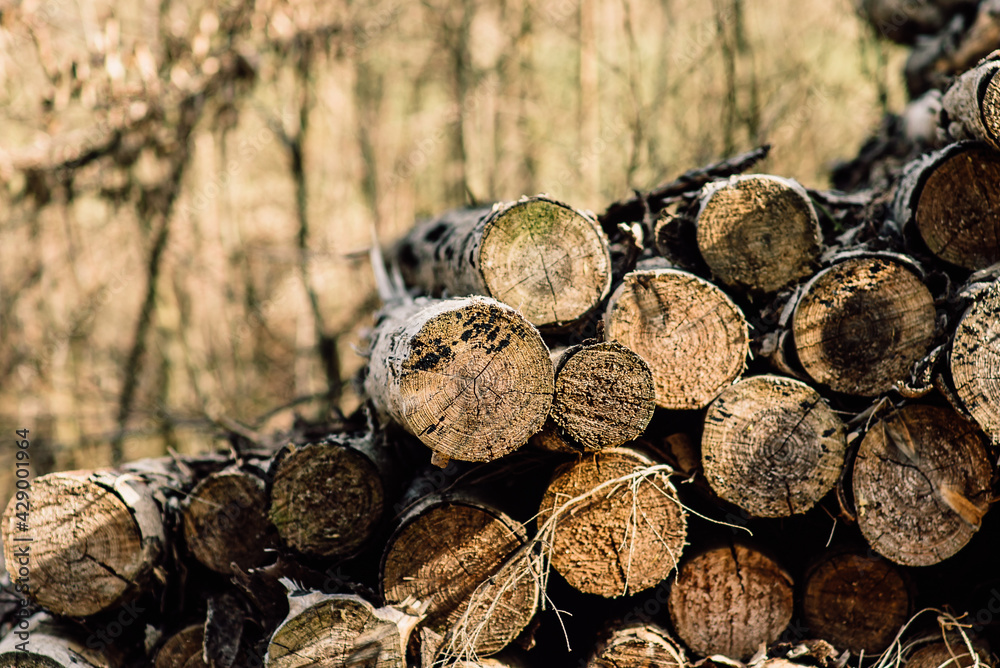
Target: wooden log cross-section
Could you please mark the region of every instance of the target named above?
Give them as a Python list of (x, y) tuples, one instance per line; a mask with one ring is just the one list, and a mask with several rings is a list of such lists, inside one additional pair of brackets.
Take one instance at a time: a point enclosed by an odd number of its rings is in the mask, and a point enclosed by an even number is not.
[(684, 668), (689, 665), (682, 646), (662, 628), (653, 623), (639, 624), (626, 624), (616, 623), (603, 629), (585, 668), (645, 668), (654, 666), (658, 668)]
[(1000, 282), (995, 282), (992, 286), (976, 294), (972, 304), (961, 317), (952, 340), (950, 355), (950, 374), (956, 393), (964, 407), (994, 442), (1000, 442)]
[(609, 293), (611, 277), (611, 262), (607, 240), (594, 217), (545, 196), (538, 196), (478, 209), (456, 210), (415, 227), (396, 247), (396, 257), (405, 280), (435, 296), (487, 295), (515, 307), (537, 327), (560, 327), (572, 323), (593, 309)]
[(949, 137), (955, 140), (979, 140), (990, 144), (995, 150), (1000, 150), (1000, 50), (991, 55), (974, 68), (964, 73), (954, 81), (942, 98), (942, 126)]
[(512, 307), (485, 296), (444, 300), (423, 300), (387, 308), (381, 315), (371, 336), (370, 363), (364, 386), (375, 407), (429, 446), (440, 457), (469, 461), (490, 461), (517, 449), (542, 428), (552, 403), (554, 371), (546, 346), (537, 330)]

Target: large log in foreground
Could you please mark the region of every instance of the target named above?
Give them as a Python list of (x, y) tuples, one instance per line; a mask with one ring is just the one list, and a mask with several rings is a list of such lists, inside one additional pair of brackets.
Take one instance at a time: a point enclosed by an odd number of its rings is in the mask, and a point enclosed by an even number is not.
[(519, 309), (530, 322), (539, 327), (557, 327), (572, 323), (593, 309), (610, 289), (611, 263), (607, 241), (599, 225), (591, 216), (543, 195), (483, 209), (456, 210), (416, 227), (399, 243), (396, 256), (406, 282), (420, 287), (432, 295), (487, 295)]
[(392, 418), (441, 456), (466, 461), (489, 461), (514, 451), (541, 429), (551, 406), (555, 374), (547, 348), (537, 330), (514, 309), (484, 296), (437, 301), (420, 299), (414, 303), (392, 307), (382, 313), (371, 337), (370, 367), (363, 387), (378, 410)]

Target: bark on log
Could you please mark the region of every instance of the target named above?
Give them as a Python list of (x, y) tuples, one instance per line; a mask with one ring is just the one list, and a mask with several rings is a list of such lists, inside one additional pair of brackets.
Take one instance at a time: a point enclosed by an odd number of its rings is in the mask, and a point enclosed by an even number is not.
[(321, 441), (303, 445), (288, 445), (274, 457), (269, 474), (271, 480), (269, 518), (284, 542), (301, 553), (323, 558), (344, 558), (352, 556), (364, 548), (379, 526), (390, 495), (390, 471), (392, 464), (383, 444), (373, 434), (332, 435)]
[(647, 471), (659, 463), (640, 452), (629, 448), (610, 448), (598, 453), (584, 456), (579, 461), (565, 465), (557, 471), (542, 500), (537, 522), (541, 528), (557, 514), (551, 539), (551, 564), (570, 585), (583, 592), (611, 598), (634, 594), (654, 586), (668, 577), (677, 566), (686, 541), (687, 529), (686, 514), (665, 469)]
[(874, 424), (864, 436), (854, 464), (853, 489), (859, 526), (865, 538), (876, 551), (896, 563), (911, 566), (931, 565), (950, 557), (964, 547), (978, 529), (983, 516), (989, 508), (992, 469), (983, 444), (983, 435), (976, 426), (949, 409), (924, 405), (908, 405)]
[(977, 140), (991, 144), (995, 149), (1000, 150), (1000, 73), (1000, 52), (997, 52), (976, 67), (962, 74), (945, 93), (942, 100), (943, 113), (941, 117), (941, 125), (947, 136), (951, 141), (970, 140)]
[(859, 396), (876, 396), (907, 378), (914, 364), (927, 354), (933, 341), (936, 316), (933, 297), (907, 264), (891, 257), (859, 257), (843, 261), (820, 272), (806, 286), (795, 308), (792, 324), (794, 345), (801, 365), (813, 380), (837, 392)]
[(186, 545), (196, 559), (209, 568), (220, 573), (231, 574), (233, 562), (243, 570), (264, 565), (268, 559), (266, 550), (277, 545), (275, 528), (269, 520), (267, 512), (268, 500), (264, 480), (253, 471), (233, 469), (211, 474), (200, 481), (185, 499), (183, 506), (183, 525)]
[[(71, 616), (87, 616), (119, 604), (137, 595), (146, 585), (164, 550), (165, 536), (161, 509), (154, 497), (158, 487), (144, 475), (106, 471), (76, 471), (43, 475), (32, 482), (30, 512), (26, 523), (17, 518), (18, 509), (16, 497), (9, 504), (3, 518), (3, 539), (6, 565), (9, 572), (18, 573), (18, 551), (25, 546), (29, 548), (30, 598), (53, 613)], [(164, 483), (180, 487), (179, 482), (160, 480)]]
[(293, 594), (289, 596), (289, 615), (271, 637), (264, 660), (265, 668), (296, 668), (307, 667), (328, 668), (352, 668), (356, 666), (367, 666), (371, 668), (406, 668), (406, 648), (410, 634), (421, 618), (390, 606), (377, 609), (362, 598), (353, 595)]
[(912, 605), (908, 584), (900, 570), (881, 558), (846, 552), (827, 554), (806, 572), (802, 601), (803, 615), (811, 635), (825, 639), (839, 649), (848, 649), (855, 655), (876, 656), (889, 646), (899, 630), (910, 617)]
[(1000, 261), (1000, 232), (996, 222), (1000, 216), (1000, 153), (980, 142), (958, 142), (908, 164), (900, 181), (893, 205), (897, 221), (902, 224), (913, 224), (929, 250), (940, 259), (970, 270), (982, 269)]
[(705, 475), (714, 492), (724, 499), (759, 517), (782, 517), (806, 512), (836, 485), (844, 462), (846, 440), (844, 424), (817, 392), (802, 382), (777, 376), (766, 375), (743, 379), (725, 390), (710, 406), (706, 414), (702, 438), (702, 462)]
[(697, 244), (702, 256), (714, 275), (726, 286), (759, 293), (774, 292), (811, 274), (820, 254), (822, 237), (817, 215), (805, 189), (794, 180), (768, 175), (746, 175), (711, 184), (702, 191), (697, 222)]
[(387, 309), (381, 316), (371, 338), (371, 360), (364, 388), (379, 412), (388, 415), (441, 456), (467, 461), (489, 461), (514, 451), (542, 427), (551, 406), (554, 374), (548, 351), (537, 330), (512, 308), (484, 296), (437, 301), (426, 300)]
[(991, 287), (977, 294), (973, 303), (966, 311), (959, 322), (952, 340), (950, 355), (950, 374), (957, 395), (963, 406), (995, 443), (1000, 441), (1000, 283), (994, 283)]
[(649, 366), (639, 355), (620, 343), (613, 341), (584, 346), (575, 346), (566, 350), (556, 364), (555, 390), (550, 416), (555, 424), (574, 442), (588, 451), (598, 451), (623, 444), (641, 435), (651, 419), (655, 406), (655, 387)]
[(539, 327), (560, 327), (572, 323), (593, 309), (609, 293), (611, 277), (611, 261), (606, 237), (593, 217), (545, 196), (537, 196), (488, 208), (457, 210), (415, 227), (399, 244), (396, 255), (405, 280), (435, 296), (487, 295), (519, 309), (528, 321)]
[(631, 271), (610, 298), (605, 316), (605, 330), (608, 338), (620, 342), (641, 356), (649, 364), (656, 386), (656, 404), (668, 409), (699, 409), (708, 405), (720, 391), (743, 374), (749, 349), (748, 326), (742, 312), (719, 288), (689, 273), (670, 269)]
[(738, 660), (747, 660), (763, 645), (774, 643), (791, 620), (793, 612), (792, 578), (777, 564), (757, 550), (738, 544), (709, 550), (689, 559), (681, 566), (679, 574), (671, 589), (668, 606), (674, 630), (689, 649), (701, 656), (720, 654)]
[(203, 659), (204, 653), (204, 625), (191, 625), (176, 633), (166, 640), (157, 652), (154, 661), (154, 668), (210, 668)]
[(85, 646), (81, 631), (64, 622), (60, 622), (45, 613), (38, 613), (29, 619), (26, 629), (17, 628), (0, 641), (0, 668), (111, 668), (111, 662), (100, 652)]
[(383, 597), (390, 605), (411, 598), (428, 602), (427, 617), (423, 625), (442, 637), (442, 648), (465, 647), (480, 656), (487, 656), (503, 649), (529, 624), (539, 604), (540, 592), (536, 577), (521, 578), (512, 586), (504, 579), (493, 579), (500, 569), (526, 541), (525, 527), (501, 511), (484, 503), (469, 499), (429, 496), (409, 511), (387, 544), (382, 559), (380, 578)]
[(587, 663), (587, 668), (685, 668), (688, 664), (683, 648), (662, 628), (653, 623), (624, 625), (616, 624), (604, 629)]

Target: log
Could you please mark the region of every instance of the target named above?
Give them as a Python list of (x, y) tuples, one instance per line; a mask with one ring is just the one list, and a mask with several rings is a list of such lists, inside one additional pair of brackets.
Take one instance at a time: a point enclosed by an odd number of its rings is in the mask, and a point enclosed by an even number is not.
[(608, 339), (618, 341), (637, 353), (650, 365), (656, 387), (656, 405), (668, 409), (700, 409), (708, 405), (722, 389), (737, 379), (744, 371), (749, 348), (748, 325), (740, 309), (716, 286), (689, 273), (671, 269), (654, 269), (629, 272), (609, 300), (605, 317), (605, 329)]
[(816, 391), (799, 381), (772, 375), (764, 375), (744, 379), (724, 390), (710, 406), (705, 416), (702, 440), (702, 466), (710, 486), (720, 497), (758, 517), (783, 517), (806, 512), (835, 486), (843, 466), (846, 446), (845, 426)]
[(551, 406), (555, 375), (548, 351), (537, 330), (512, 308), (484, 296), (437, 301), (425, 300), (386, 309), (381, 315), (371, 337), (371, 358), (364, 388), (380, 414), (389, 416), (440, 456), (467, 461), (489, 461), (509, 453), (523, 445), (531, 435), (540, 430)]
[(552, 566), (570, 585), (583, 592), (611, 598), (634, 594), (654, 586), (668, 577), (678, 564), (687, 537), (687, 518), (668, 476), (669, 469), (644, 454), (631, 448), (609, 448), (599, 453), (587, 455), (558, 469), (543, 498), (538, 515), (539, 528), (553, 521), (549, 551)]
[(353, 595), (329, 595), (314, 593), (294, 592), (289, 597), (289, 615), (274, 632), (269, 642), (264, 661), (265, 668), (299, 668), (307, 666), (321, 668), (352, 668), (356, 666), (366, 666), (372, 668), (406, 668), (406, 647), (411, 633), (421, 617), (390, 606), (376, 608), (360, 597)]
[(728, 287), (758, 293), (774, 292), (811, 274), (819, 259), (822, 237), (817, 215), (805, 189), (794, 180), (768, 175), (744, 175), (711, 184), (701, 192), (697, 226), (697, 244), (702, 256), (716, 278)]
[(161, 646), (154, 657), (154, 668), (209, 668), (203, 658), (204, 646), (204, 625), (191, 625), (170, 636)]
[(655, 406), (655, 387), (649, 366), (639, 355), (618, 342), (611, 341), (585, 346), (575, 346), (566, 350), (556, 364), (555, 388), (550, 417), (571, 441), (588, 451), (598, 451), (623, 444), (640, 436), (652, 417)]
[(942, 640), (921, 645), (907, 657), (903, 664), (904, 668), (973, 668), (977, 666), (994, 666), (993, 656), (989, 646), (983, 639), (973, 636), (970, 639), (972, 650), (963, 638), (957, 633), (948, 633), (946, 640), (942, 635)]
[(963, 406), (995, 443), (1000, 440), (1000, 325), (1000, 283), (994, 283), (991, 287), (977, 294), (973, 302), (962, 316), (956, 328), (951, 345), (949, 363), (951, 378), (957, 395)]
[(745, 661), (765, 645), (775, 642), (791, 620), (793, 612), (793, 579), (776, 563), (756, 549), (737, 544), (709, 550), (686, 560), (671, 588), (668, 605), (674, 630), (691, 651), (701, 656), (720, 654), (730, 658)]
[(959, 142), (924, 156), (908, 164), (903, 172), (893, 204), (896, 220), (901, 224), (914, 226), (930, 252), (942, 260), (969, 270), (979, 270), (1000, 261), (1000, 237), (996, 221), (1000, 215), (1000, 153), (980, 142)]
[[(165, 533), (160, 506), (154, 498), (158, 490), (157, 484), (146, 476), (101, 470), (52, 473), (36, 478), (31, 485), (31, 508), (26, 523), (17, 517), (19, 510), (16, 497), (9, 503), (3, 518), (3, 540), (6, 565), (9, 572), (18, 573), (18, 553), (26, 546), (28, 550), (28, 597), (55, 614), (71, 616), (91, 615), (134, 598), (150, 584), (150, 578), (164, 551)], [(160, 480), (161, 484), (182, 487), (177, 480)]]
[(977, 140), (990, 144), (995, 149), (1000, 150), (1000, 73), (1000, 50), (977, 66), (958, 77), (945, 93), (942, 99), (941, 126), (950, 141)]
[(610, 290), (611, 261), (606, 237), (593, 216), (541, 195), (485, 208), (457, 210), (416, 226), (398, 245), (394, 253), (406, 282), (436, 296), (486, 295), (515, 307), (535, 326), (556, 328), (571, 324), (595, 308)]
[(802, 598), (802, 609), (805, 622), (813, 636), (823, 638), (838, 648), (848, 650), (855, 655), (876, 656), (889, 646), (899, 630), (908, 620), (913, 606), (907, 581), (900, 570), (889, 562), (874, 555), (865, 555), (846, 552), (831, 552), (818, 559), (806, 572)]
[(989, 508), (992, 468), (985, 449), (981, 431), (952, 410), (935, 406), (914, 404), (905, 406), (874, 424), (864, 436), (855, 459), (852, 484), (859, 526), (864, 537), (876, 552), (897, 563), (909, 566), (931, 565), (948, 558), (965, 546), (978, 529), (983, 516)]
[(367, 545), (379, 526), (391, 496), (391, 473), (392, 463), (384, 445), (373, 434), (331, 435), (321, 441), (300, 445), (290, 444), (278, 452), (272, 462), (269, 474), (271, 480), (269, 517), (284, 543), (306, 555), (327, 558), (343, 558), (354, 556)]
[(0, 641), (0, 668), (111, 668), (112, 664), (103, 653), (85, 645), (82, 630), (67, 623), (59, 621), (45, 613), (39, 613), (26, 620), (26, 628), (16, 628)]
[(907, 262), (890, 256), (868, 256), (848, 259), (823, 270), (807, 283), (794, 311), (792, 322), (794, 347), (802, 367), (814, 381), (836, 392), (858, 396), (876, 396), (908, 378), (912, 366), (927, 354), (933, 342), (936, 316), (933, 297)]
[(182, 509), (182, 520), (186, 545), (194, 557), (202, 564), (219, 573), (231, 574), (233, 562), (243, 570), (264, 565), (268, 560), (267, 550), (277, 546), (275, 529), (267, 517), (268, 499), (263, 478), (255, 471), (233, 468), (210, 474), (199, 482), (184, 501)]
[(587, 668), (645, 668), (649, 667), (666, 668), (685, 668), (688, 664), (684, 651), (679, 642), (673, 639), (666, 630), (653, 623), (619, 624), (611, 624), (603, 630), (587, 663)]
[(527, 626), (536, 612), (541, 594), (537, 579), (530, 577), (519, 579), (512, 585), (504, 578), (495, 578), (500, 569), (526, 541), (526, 532), (521, 524), (493, 506), (472, 498), (431, 495), (414, 505), (407, 513), (385, 547), (380, 568), (380, 584), (385, 602), (395, 604), (413, 598), (428, 604), (424, 626), (443, 638), (443, 650), (458, 648), (468, 651), (446, 653), (485, 656), (501, 651)]

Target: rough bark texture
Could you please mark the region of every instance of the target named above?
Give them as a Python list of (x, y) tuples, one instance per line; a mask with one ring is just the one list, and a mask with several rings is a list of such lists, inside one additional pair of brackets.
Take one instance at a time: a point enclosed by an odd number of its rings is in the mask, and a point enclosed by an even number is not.
[(914, 225), (929, 250), (940, 259), (970, 270), (982, 269), (1000, 261), (1000, 185), (1000, 154), (987, 145), (977, 142), (959, 142), (922, 157), (907, 166), (901, 179), (894, 204), (896, 218), (901, 223)]
[(485, 296), (438, 301), (424, 300), (384, 311), (371, 337), (371, 362), (364, 388), (378, 410), (396, 421), (441, 456), (468, 461), (489, 461), (514, 451), (542, 427), (551, 406), (554, 374), (547, 347), (534, 327), (510, 307)]
[(669, 409), (696, 409), (705, 407), (719, 392), (743, 373), (749, 348), (748, 327), (742, 312), (719, 288), (689, 273), (670, 269), (632, 271), (610, 298), (605, 316), (606, 337), (620, 342), (641, 356), (649, 364), (656, 386), (656, 404)]
[[(535, 578), (523, 578), (511, 587), (492, 578), (526, 539), (524, 527), (501, 511), (480, 502), (429, 497), (411, 509), (387, 544), (382, 560), (381, 583), (384, 599), (391, 604), (401, 602), (410, 597), (429, 603), (425, 626), (443, 638), (446, 647), (461, 647), (467, 644), (478, 655), (486, 656), (498, 652), (511, 642), (530, 622), (539, 604), (540, 592)], [(470, 608), (474, 594), (476, 602), (489, 601), (490, 607), (479, 604)]]
[(756, 652), (762, 644), (769, 645), (775, 641), (791, 620), (793, 609), (792, 579), (780, 566), (756, 550), (740, 545), (713, 549), (691, 558), (683, 564), (670, 592), (669, 609), (673, 626), (678, 635), (692, 651), (701, 656), (719, 654), (739, 660), (746, 660)]
[(352, 668), (357, 665), (373, 668), (406, 668), (406, 644), (418, 618), (389, 607), (377, 609), (360, 597), (351, 595), (294, 594), (289, 597), (290, 613), (272, 635), (265, 658), (265, 668), (298, 668), (302, 667), (333, 668)]
[(744, 175), (711, 184), (702, 192), (697, 223), (697, 244), (702, 256), (714, 275), (725, 285), (754, 292), (773, 292), (810, 274), (819, 259), (822, 238), (817, 216), (805, 189), (793, 180), (767, 175)]
[(964, 407), (994, 442), (1000, 441), (1000, 283), (994, 283), (991, 287), (977, 294), (974, 302), (963, 315), (955, 331), (951, 346), (950, 361), (950, 371), (955, 390)]
[(164, 550), (165, 536), (160, 506), (154, 498), (156, 489), (146, 477), (137, 474), (102, 471), (79, 471), (49, 474), (32, 481), (31, 508), (27, 524), (17, 518), (18, 509), (16, 499), (9, 504), (3, 518), (3, 539), (6, 565), (9, 572), (18, 573), (18, 549), (23, 546), (29, 546), (30, 597), (53, 613), (72, 616), (86, 616), (102, 611), (137, 595), (146, 585)]
[(387, 500), (388, 469), (391, 465), (381, 444), (370, 434), (333, 435), (321, 441), (304, 445), (288, 445), (275, 456), (270, 473), (271, 480), (269, 517), (285, 544), (305, 554), (327, 558), (352, 556), (364, 547), (379, 526)]
[(433, 295), (487, 295), (515, 307), (533, 324), (540, 327), (558, 327), (572, 323), (591, 310), (605, 297), (610, 288), (611, 264), (607, 241), (597, 222), (588, 215), (542, 195), (480, 209), (454, 211), (415, 227), (402, 241), (396, 252), (405, 280)]
[(636, 353), (619, 343), (612, 341), (568, 349), (556, 365), (555, 392), (550, 416), (554, 422), (573, 441), (590, 452), (620, 445), (641, 435), (651, 419), (655, 406), (655, 387), (649, 365)]
[(646, 475), (642, 472), (658, 463), (641, 453), (628, 448), (612, 448), (582, 458), (559, 469), (545, 493), (539, 510), (538, 521), (540, 528), (558, 512), (552, 540), (551, 564), (572, 586), (586, 593), (615, 597), (636, 593), (654, 586), (669, 576), (676, 567), (686, 542), (686, 514), (666, 473), (662, 470)]
[(683, 648), (662, 628), (654, 624), (650, 624), (613, 625), (603, 631), (587, 664), (587, 668), (685, 668), (688, 664)]
[[(68, 623), (60, 622), (42, 612), (29, 619), (27, 629), (17, 629), (0, 641), (0, 668), (111, 668), (111, 663), (99, 652), (85, 646), (80, 630), (72, 627)], [(23, 652), (18, 647), (19, 643), (24, 643), (25, 639), (18, 636), (18, 632), (24, 633), (27, 641)]]
[(267, 514), (268, 499), (264, 480), (257, 473), (234, 469), (208, 475), (198, 483), (185, 500), (183, 514), (184, 537), (188, 548), (198, 561), (215, 571), (226, 574), (231, 573), (233, 562), (243, 570), (265, 564), (268, 558), (264, 551), (275, 546), (277, 536)]
[(996, 149), (1000, 150), (1000, 78), (997, 74), (1000, 70), (1000, 51), (975, 68), (964, 73), (954, 82), (944, 95), (942, 101), (943, 113), (941, 119), (941, 125), (948, 138), (954, 141), (967, 140), (977, 140), (991, 144)]
[(804, 369), (813, 380), (837, 392), (860, 396), (874, 396), (886, 391), (907, 378), (914, 364), (926, 355), (933, 341), (936, 317), (933, 297), (909, 266), (890, 257), (861, 257), (846, 260), (822, 271), (808, 283), (795, 309), (792, 325), (795, 350)]
[(802, 382), (776, 376), (766, 375), (744, 379), (723, 391), (706, 412), (702, 441), (702, 463), (705, 475), (717, 495), (759, 517), (780, 517), (806, 512), (835, 485), (843, 465), (846, 442), (844, 424), (817, 392)]
[(977, 427), (949, 409), (923, 405), (910, 405), (902, 408), (872, 426), (863, 439), (854, 465), (853, 488), (859, 526), (868, 543), (883, 556), (903, 565), (918, 566), (935, 564), (958, 552), (973, 536), (989, 506), (992, 469), (983, 444), (983, 436)]
[(176, 633), (166, 640), (157, 652), (154, 661), (154, 668), (210, 668), (203, 660), (204, 630), (203, 625), (191, 625)]
[(850, 650), (853, 655), (876, 656), (888, 647), (900, 629), (910, 617), (912, 606), (907, 582), (898, 568), (874, 555), (868, 556), (846, 552), (829, 554), (818, 561), (806, 572), (802, 603), (804, 619), (812, 635), (826, 639), (837, 648)]

